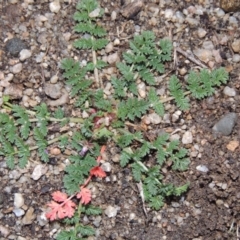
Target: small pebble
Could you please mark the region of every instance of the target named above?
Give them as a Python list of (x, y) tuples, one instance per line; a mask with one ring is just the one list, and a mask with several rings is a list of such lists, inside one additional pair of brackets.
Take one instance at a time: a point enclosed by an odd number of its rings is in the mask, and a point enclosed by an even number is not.
[(52, 2), (49, 4), (50, 11), (54, 13), (58, 13), (61, 7), (60, 2), (59, 4), (59, 0), (56, 0)]
[(20, 193), (15, 193), (14, 196), (14, 205), (16, 208), (20, 208), (21, 207), (24, 205), (24, 199), (22, 194)]
[(26, 49), (24, 49), (20, 51), (20, 61), (23, 61), (31, 57), (32, 54), (30, 50)]
[(40, 179), (42, 175), (44, 175), (47, 171), (48, 168), (44, 165), (40, 164), (35, 167), (31, 176), (32, 179), (35, 180), (35, 181)]
[(233, 51), (239, 53), (240, 51), (240, 39), (235, 39), (237, 40), (234, 40), (231, 46), (232, 46)]
[(12, 67), (12, 73), (16, 74), (21, 72), (23, 68), (23, 67), (22, 63), (19, 63), (15, 65)]
[(224, 116), (213, 126), (213, 130), (217, 132), (219, 132), (226, 136), (230, 135), (236, 123), (237, 119), (237, 114), (235, 113), (229, 113)]
[(198, 37), (200, 38), (204, 38), (205, 37), (207, 33), (203, 28), (199, 28), (197, 32)]
[(114, 21), (116, 20), (117, 16), (117, 12), (116, 11), (112, 11), (111, 16), (111, 20)]
[(232, 61), (236, 63), (240, 62), (240, 54), (234, 54), (232, 58)]
[(143, 82), (139, 84), (138, 83), (137, 90), (138, 88), (138, 92), (141, 98), (145, 98), (146, 96), (146, 86), (144, 82)]
[(32, 207), (30, 207), (27, 211), (25, 215), (22, 220), (23, 225), (28, 225), (32, 223), (36, 216), (35, 216), (34, 212), (34, 208)]
[(19, 217), (23, 216), (25, 213), (25, 211), (20, 208), (15, 208), (13, 211), (16, 216)]
[(158, 114), (154, 113), (152, 113), (147, 116), (147, 117), (150, 122), (151, 123), (155, 125), (159, 124), (160, 123), (162, 119), (161, 118)]
[(118, 53), (116, 52), (116, 53), (111, 54), (107, 57), (107, 61), (110, 65), (111, 64), (121, 61), (120, 60)]
[(198, 171), (203, 172), (205, 173), (209, 171), (209, 169), (204, 165), (198, 165), (196, 168)]
[(89, 13), (89, 17), (91, 18), (95, 18), (99, 16), (101, 8), (100, 10), (100, 8), (96, 8), (96, 9)]
[(16, 57), (22, 49), (26, 49), (27, 47), (27, 46), (21, 39), (17, 38), (13, 38), (9, 40), (8, 40), (6, 44), (6, 51), (10, 53), (11, 55)]
[(117, 214), (117, 208), (112, 206), (108, 206), (104, 212), (109, 218), (115, 217)]
[(227, 144), (227, 149), (233, 152), (234, 152), (239, 145), (239, 141), (233, 141), (235, 140), (231, 141)]
[(111, 172), (111, 164), (108, 162), (104, 162), (101, 166), (102, 169), (106, 172)]
[(182, 139), (182, 143), (185, 144), (189, 144), (193, 142), (193, 137), (191, 132), (189, 131), (188, 131), (184, 133)]
[(226, 86), (223, 91), (224, 94), (228, 96), (233, 97), (237, 94), (236, 93), (235, 89), (231, 88), (227, 86)]

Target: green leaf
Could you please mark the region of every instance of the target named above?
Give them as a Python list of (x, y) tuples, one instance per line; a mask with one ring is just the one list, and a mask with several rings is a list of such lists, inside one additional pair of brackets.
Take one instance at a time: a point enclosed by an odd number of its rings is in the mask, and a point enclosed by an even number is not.
[(157, 94), (154, 88), (150, 88), (148, 96), (149, 100), (150, 103), (153, 108), (158, 115), (163, 116), (164, 114), (164, 107), (159, 98), (157, 95)]
[(118, 68), (120, 72), (123, 76), (126, 81), (130, 82), (134, 80), (134, 73), (132, 71), (131, 67), (129, 66), (124, 63), (120, 62), (121, 63), (117, 63), (117, 68)]
[(86, 236), (91, 236), (95, 234), (95, 230), (90, 226), (88, 226), (80, 225), (76, 227), (77, 231), (83, 236), (85, 237)]
[(122, 120), (126, 120), (124, 119), (128, 118), (133, 121), (135, 118), (136, 117), (140, 118), (143, 114), (145, 114), (149, 106), (148, 102), (145, 102), (147, 101), (141, 99), (139, 100), (136, 98), (128, 98), (128, 100), (126, 101), (121, 101), (118, 107), (118, 115)]
[(126, 85), (125, 81), (121, 80), (123, 79), (118, 79), (115, 77), (111, 77), (111, 82), (114, 89), (114, 95), (115, 97), (119, 97), (122, 98), (126, 96), (126, 92), (125, 92), (124, 88)]
[(141, 76), (142, 80), (146, 82), (147, 84), (151, 85), (155, 85), (155, 81), (154, 76), (150, 71), (148, 68), (142, 68), (142, 70), (140, 70), (139, 75)]
[(5, 161), (6, 159), (6, 163), (8, 167), (8, 168), (12, 169), (10, 170), (14, 169), (15, 165), (14, 156), (12, 155), (8, 155), (7, 157), (6, 155)]
[(131, 166), (132, 168), (133, 176), (135, 180), (135, 181), (140, 182), (142, 176), (142, 172), (144, 172), (143, 168), (137, 163), (133, 163)]
[(160, 196), (151, 197), (150, 200), (150, 204), (149, 202), (150, 207), (156, 210), (159, 210), (164, 204), (164, 199), (163, 197), (159, 195)]
[(53, 116), (55, 117), (53, 118), (60, 119), (64, 118), (64, 112), (59, 106), (56, 111), (55, 111)]
[(134, 139), (135, 137), (134, 135), (129, 133), (130, 134), (125, 134), (120, 136), (117, 140), (117, 144), (122, 148), (124, 148), (130, 145)]
[(182, 110), (185, 110), (189, 109), (189, 103), (188, 99), (184, 96), (184, 91), (183, 91), (180, 83), (178, 79), (174, 74), (170, 79), (169, 85), (169, 89), (170, 93), (174, 98), (178, 107)]
[(101, 209), (98, 207), (91, 205), (85, 205), (87, 206), (83, 206), (82, 209), (82, 213), (84, 213), (88, 215), (100, 215), (102, 213), (102, 209)]
[(120, 163), (121, 167), (124, 167), (130, 162), (131, 158), (132, 158), (130, 153), (124, 150), (123, 150), (120, 157)]

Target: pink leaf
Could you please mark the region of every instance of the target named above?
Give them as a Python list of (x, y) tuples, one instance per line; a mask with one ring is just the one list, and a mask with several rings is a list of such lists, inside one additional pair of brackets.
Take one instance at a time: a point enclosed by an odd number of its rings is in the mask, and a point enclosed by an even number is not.
[(91, 192), (90, 190), (86, 188), (82, 188), (80, 192), (77, 194), (77, 198), (81, 198), (81, 203), (84, 204), (88, 204), (91, 200)]
[(97, 166), (95, 167), (94, 167), (90, 170), (90, 174), (93, 176), (102, 178), (107, 176), (106, 175), (106, 174), (101, 167)]
[(59, 191), (54, 192), (52, 194), (52, 198), (57, 202), (64, 202), (67, 198), (68, 197), (66, 193), (63, 193)]

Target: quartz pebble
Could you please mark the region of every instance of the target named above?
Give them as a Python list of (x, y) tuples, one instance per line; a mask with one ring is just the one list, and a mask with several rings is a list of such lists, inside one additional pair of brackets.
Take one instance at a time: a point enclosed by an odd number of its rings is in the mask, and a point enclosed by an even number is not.
[(205, 37), (207, 33), (203, 28), (199, 28), (197, 32), (199, 38), (204, 38)]
[(182, 143), (185, 144), (189, 144), (193, 142), (193, 137), (191, 132), (190, 131), (186, 131), (183, 135), (182, 139)]
[(105, 172), (111, 172), (111, 164), (108, 162), (106, 162), (102, 164), (101, 167)]
[(226, 86), (223, 91), (224, 94), (228, 96), (233, 97), (236, 95), (236, 91), (234, 89), (227, 86)]
[(16, 74), (21, 72), (23, 68), (23, 67), (22, 63), (19, 63), (15, 65), (12, 67), (12, 73)]
[(59, 4), (59, 0), (56, 0), (52, 2), (49, 4), (50, 11), (54, 13), (58, 13), (61, 7), (60, 2)]
[(233, 43), (232, 44), (232, 48), (234, 52), (238, 52), (239, 54), (240, 50), (240, 41), (238, 38), (236, 41), (235, 39)]
[(20, 217), (24, 215), (25, 213), (25, 211), (23, 209), (19, 208), (15, 208), (13, 211), (16, 216), (16, 217)]
[(117, 214), (117, 207), (109, 206), (105, 209), (104, 213), (110, 218), (115, 217)]
[(20, 61), (23, 61), (31, 57), (32, 54), (30, 50), (26, 49), (22, 49), (24, 50), (21, 50), (20, 55)]
[(198, 171), (203, 172), (205, 173), (209, 171), (209, 169), (204, 165), (198, 165), (196, 168)]
[(48, 168), (44, 165), (40, 164), (35, 167), (31, 176), (32, 179), (35, 180), (35, 181), (40, 179), (42, 175), (46, 173)]
[(24, 199), (22, 194), (20, 193), (15, 193), (14, 196), (14, 205), (16, 208), (20, 208), (21, 207), (24, 205)]
[(111, 64), (121, 61), (120, 60), (118, 53), (116, 52), (116, 53), (111, 54), (107, 57), (107, 61), (110, 65)]
[(147, 116), (147, 117), (150, 122), (151, 123), (155, 125), (159, 124), (161, 122), (161, 118), (158, 114), (154, 113), (152, 113)]
[(240, 62), (240, 54), (234, 54), (232, 60), (232, 61), (236, 63)]
[(138, 83), (137, 90), (138, 88), (138, 92), (141, 98), (145, 98), (146, 96), (146, 86), (144, 82), (143, 82), (139, 84)]

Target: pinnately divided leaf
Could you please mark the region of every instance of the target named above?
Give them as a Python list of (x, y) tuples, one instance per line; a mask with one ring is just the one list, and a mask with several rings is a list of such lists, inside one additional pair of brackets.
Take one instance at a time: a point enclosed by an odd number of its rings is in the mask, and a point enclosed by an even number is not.
[(185, 110), (189, 109), (189, 103), (188, 99), (184, 96), (184, 91), (183, 91), (180, 83), (178, 79), (174, 74), (170, 79), (169, 85), (169, 89), (170, 93), (174, 98), (177, 105), (181, 110)]
[(126, 120), (124, 119), (128, 118), (133, 121), (136, 117), (140, 118), (143, 114), (145, 114), (149, 106), (148, 102), (142, 99), (138, 100), (137, 98), (130, 98), (126, 101), (121, 101), (118, 107), (118, 115), (122, 120)]

